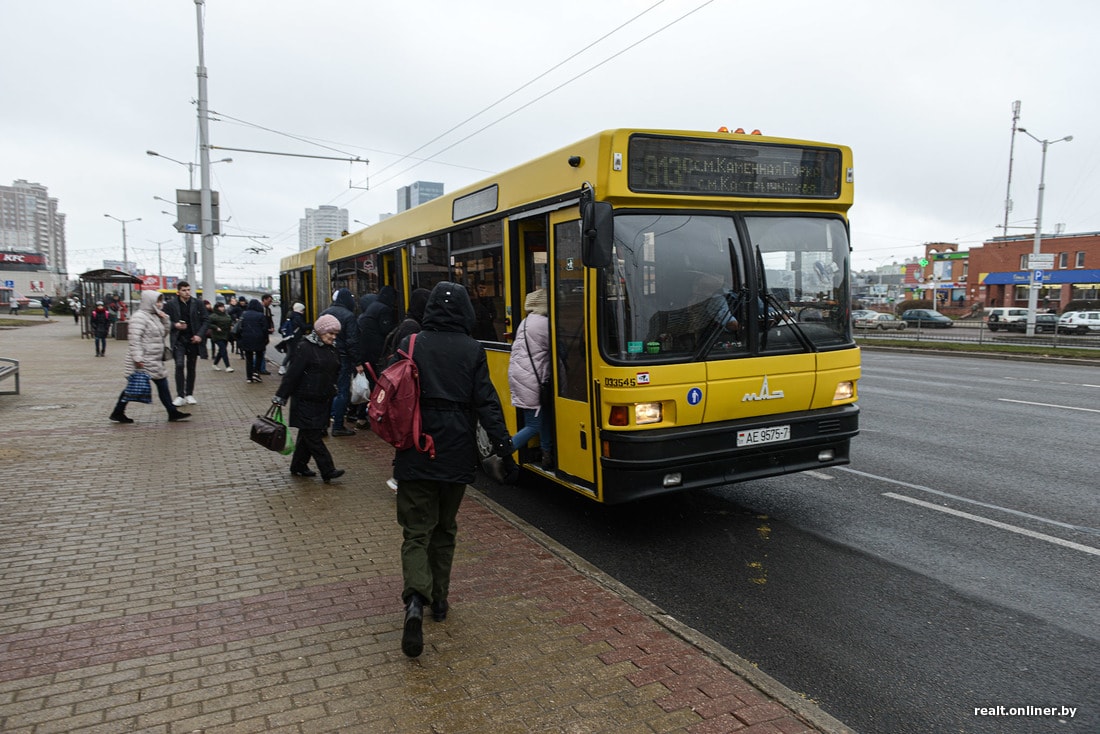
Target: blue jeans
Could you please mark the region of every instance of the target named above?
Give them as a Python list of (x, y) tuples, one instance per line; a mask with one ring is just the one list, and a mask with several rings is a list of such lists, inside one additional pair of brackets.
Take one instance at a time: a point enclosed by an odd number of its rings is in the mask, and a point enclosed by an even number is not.
[(94, 338), (96, 351), (97, 354), (105, 354), (106, 342), (106, 337), (95, 336)]
[(529, 441), (537, 435), (540, 439), (540, 446), (544, 452), (553, 452), (553, 440), (552, 431), (547, 431), (543, 436), (542, 429), (542, 419), (544, 411), (539, 411), (537, 415), (535, 409), (522, 408), (523, 426), (512, 439), (513, 447), (517, 451), (526, 446)]
[(356, 371), (354, 359), (350, 357), (340, 356), (340, 370), (337, 380), (337, 393), (333, 401), (332, 408), (333, 428), (345, 428), (344, 422), (350, 398), (350, 385), (352, 378)]
[(214, 367), (218, 365), (219, 361), (223, 361), (226, 367), (231, 367), (227, 349), (227, 341), (222, 340), (214, 342), (214, 348), (215, 354), (213, 362)]

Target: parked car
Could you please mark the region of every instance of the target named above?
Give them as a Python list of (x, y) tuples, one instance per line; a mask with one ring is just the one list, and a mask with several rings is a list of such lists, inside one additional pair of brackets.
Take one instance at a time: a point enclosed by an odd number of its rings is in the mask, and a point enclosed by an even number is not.
[(856, 319), (855, 324), (856, 328), (866, 328), (883, 330), (884, 331), (889, 329), (904, 330), (907, 326), (906, 322), (889, 313), (878, 313), (872, 312), (871, 316), (867, 316)]
[(1057, 332), (1062, 333), (1093, 334), (1100, 334), (1100, 311), (1075, 311), (1062, 314), (1057, 325)]
[(21, 309), (31, 308), (32, 309), (38, 309), (43, 308), (40, 299), (18, 298), (17, 300)]
[[(1035, 333), (1055, 333), (1059, 322), (1059, 317), (1055, 314), (1036, 314)], [(1023, 333), (1027, 330), (1027, 320), (1009, 321), (1005, 326), (1007, 331)]]
[(864, 309), (858, 310), (852, 310), (852, 317), (853, 325), (858, 319), (870, 317), (878, 313), (878, 312), (872, 310)]
[(1024, 308), (1000, 307), (988, 309), (987, 315), (987, 324), (990, 331), (997, 331), (1001, 329), (1009, 330), (1008, 323), (1027, 322), (1028, 309)]
[(948, 328), (954, 325), (953, 320), (936, 311), (929, 309), (909, 309), (902, 313), (901, 318), (904, 322), (917, 325), (918, 327), (929, 328)]

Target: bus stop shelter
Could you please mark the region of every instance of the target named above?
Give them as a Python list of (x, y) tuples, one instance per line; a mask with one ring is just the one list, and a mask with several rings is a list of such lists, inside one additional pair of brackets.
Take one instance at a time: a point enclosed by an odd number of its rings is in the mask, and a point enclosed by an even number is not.
[[(101, 269), (85, 272), (79, 276), (79, 284), (81, 301), (85, 305), (81, 322), (81, 338), (92, 338), (91, 321), (91, 313), (97, 301), (107, 302), (109, 296), (114, 296), (125, 302), (133, 286), (142, 284), (142, 279), (114, 269)], [(114, 325), (115, 336), (119, 339), (126, 339), (128, 335), (125, 321), (120, 321)], [(131, 307), (127, 302), (127, 310)]]

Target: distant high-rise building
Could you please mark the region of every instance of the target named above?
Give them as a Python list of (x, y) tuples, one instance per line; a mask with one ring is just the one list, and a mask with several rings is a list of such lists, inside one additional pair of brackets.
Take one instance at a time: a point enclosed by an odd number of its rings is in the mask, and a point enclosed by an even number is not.
[(344, 231), (348, 231), (349, 216), (348, 210), (329, 205), (322, 205), (315, 209), (305, 209), (305, 218), (300, 220), (299, 249), (304, 250), (323, 244), (326, 239), (335, 239), (341, 237)]
[(397, 192), (397, 212), (399, 213), (431, 200), (442, 196), (444, 192), (444, 184), (440, 182), (417, 181), (410, 185), (399, 188)]
[(67, 273), (67, 256), (65, 234), (65, 215), (58, 212), (58, 200), (48, 196), (47, 187), (24, 180), (15, 180), (11, 186), (0, 186), (0, 249), (33, 251), (46, 257), (46, 270), (55, 273)]

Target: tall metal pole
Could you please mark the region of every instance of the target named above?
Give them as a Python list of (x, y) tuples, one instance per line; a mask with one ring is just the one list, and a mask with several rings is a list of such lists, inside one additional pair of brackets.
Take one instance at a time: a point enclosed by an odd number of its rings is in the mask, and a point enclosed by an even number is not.
[[(185, 269), (186, 278), (188, 282), (195, 286), (195, 258), (194, 235), (190, 232), (185, 233), (185, 256), (186, 260)], [(189, 189), (194, 191), (194, 162), (186, 163), (189, 173)]]
[(1011, 189), (1013, 165), (1014, 142), (1017, 129), (1017, 125), (1020, 115), (1021, 103), (1020, 99), (1013, 102), (1013, 117), (1012, 132), (1010, 144), (1010, 156), (1008, 170), (1008, 178), (1005, 203), (1005, 211), (1003, 229), (1003, 236), (1007, 238), (1009, 215), (1012, 208)]
[[(112, 219), (121, 223), (122, 229), (123, 259), (123, 270), (127, 275), (132, 276), (133, 274), (130, 270), (130, 265), (128, 259), (126, 224), (130, 222), (141, 221), (141, 217), (127, 220), (119, 218), (109, 214), (104, 214), (104, 217)], [(130, 282), (126, 283), (126, 304), (129, 310), (132, 306), (131, 299), (131, 291)]]
[[(1073, 136), (1067, 136), (1053, 141), (1045, 139), (1041, 140), (1023, 128), (1016, 128), (1041, 144), (1042, 148), (1040, 183), (1039, 182), (1035, 233), (1032, 253), (1037, 256), (1041, 251), (1041, 237), (1043, 206), (1045, 186), (1045, 166), (1048, 147), (1054, 143), (1073, 140)], [(1027, 326), (1026, 331), (1027, 336), (1033, 336), (1035, 332), (1036, 313), (1038, 297), (1041, 281), (1038, 281), (1038, 270), (1030, 268)]]
[(200, 196), (201, 212), (201, 246), (202, 254), (203, 298), (214, 304), (216, 297), (214, 246), (214, 226), (212, 210), (212, 197), (210, 187), (210, 167), (207, 101), (207, 75), (204, 60), (203, 21), (204, 0), (194, 0), (196, 8), (198, 39), (198, 121), (199, 125), (201, 190)]

